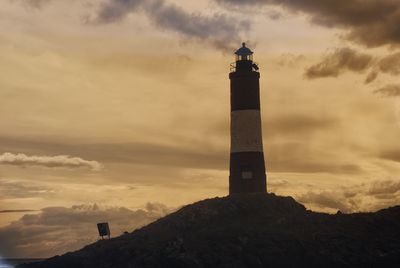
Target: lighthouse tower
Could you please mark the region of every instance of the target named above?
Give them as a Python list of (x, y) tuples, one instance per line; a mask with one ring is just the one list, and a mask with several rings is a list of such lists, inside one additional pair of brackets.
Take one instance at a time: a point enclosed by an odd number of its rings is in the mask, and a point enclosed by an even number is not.
[(231, 110), (231, 140), (230, 163), (229, 190), (229, 195), (244, 193), (266, 193), (266, 177), (262, 138), (261, 116), (260, 111), (260, 92), (259, 81), (260, 75), (258, 71), (258, 67), (253, 61), (253, 52), (243, 43), (241, 48), (236, 51), (236, 61), (232, 66), (229, 76), (230, 80)]

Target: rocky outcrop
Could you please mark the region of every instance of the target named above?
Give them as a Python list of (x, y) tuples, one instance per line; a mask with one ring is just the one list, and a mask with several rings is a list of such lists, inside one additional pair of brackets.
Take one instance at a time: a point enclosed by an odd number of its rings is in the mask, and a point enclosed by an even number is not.
[(57, 268), (86, 267), (254, 267), (397, 267), (400, 262), (400, 207), (394, 207), (373, 213), (339, 214), (332, 215), (310, 211), (290, 197), (280, 197), (273, 194), (258, 194), (254, 195), (243, 195), (205, 200), (186, 206), (173, 213), (131, 233), (109, 240), (98, 241), (78, 251), (51, 258), (42, 262), (17, 266), (21, 267), (53, 267)]

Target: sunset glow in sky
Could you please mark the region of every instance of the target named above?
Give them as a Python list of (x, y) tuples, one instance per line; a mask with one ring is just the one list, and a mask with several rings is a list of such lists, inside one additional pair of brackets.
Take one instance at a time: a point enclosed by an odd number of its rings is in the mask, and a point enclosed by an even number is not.
[(303, 0), (295, 1), (261, 0), (212, 0), (190, 1), (165, 0), (4, 0), (0, 5), (0, 257), (45, 257), (77, 249), (97, 239), (96, 221), (110, 221), (111, 233), (115, 236), (149, 222), (183, 205), (207, 198), (227, 195), (229, 159), (229, 66), (234, 60), (233, 52), (245, 41), (254, 52), (254, 60), (259, 64), (261, 79), (261, 108), (268, 191), (281, 195), (290, 195), (310, 209), (329, 212), (373, 211), (400, 203), (400, 83), (397, 78), (400, 73), (400, 2), (396, 0)]

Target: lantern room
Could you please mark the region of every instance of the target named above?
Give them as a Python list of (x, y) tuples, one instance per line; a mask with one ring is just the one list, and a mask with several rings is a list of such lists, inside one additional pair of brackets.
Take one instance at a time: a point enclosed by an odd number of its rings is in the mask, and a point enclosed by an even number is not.
[(253, 52), (248, 48), (244, 42), (243, 42), (241, 47), (240, 48), (236, 50), (235, 55), (236, 60), (235, 62), (231, 64), (231, 72), (237, 72), (237, 71), (241, 72), (245, 71), (246, 72), (258, 72), (258, 67), (256, 63), (253, 63)]
[(246, 46), (246, 45), (243, 41), (242, 46), (242, 47), (237, 50), (236, 51), (235, 53), (236, 57), (236, 61), (240, 61), (244, 60), (247, 61), (252, 61), (253, 59), (253, 52), (247, 47)]

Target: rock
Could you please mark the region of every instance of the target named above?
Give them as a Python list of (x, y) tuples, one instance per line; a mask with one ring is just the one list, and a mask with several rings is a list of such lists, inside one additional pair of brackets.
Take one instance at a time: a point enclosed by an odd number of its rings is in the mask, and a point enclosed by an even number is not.
[(395, 207), (372, 213), (343, 214), (339, 213), (332, 215), (310, 211), (290, 197), (282, 197), (271, 194), (252, 194), (229, 197), (208, 199), (187, 206), (138, 230), (110, 240), (99, 241), (78, 251), (51, 258), (42, 262), (23, 265), (17, 267), (52, 267), (56, 268), (87, 267), (203, 267), (380, 267), (397, 267), (400, 262), (400, 207)]

